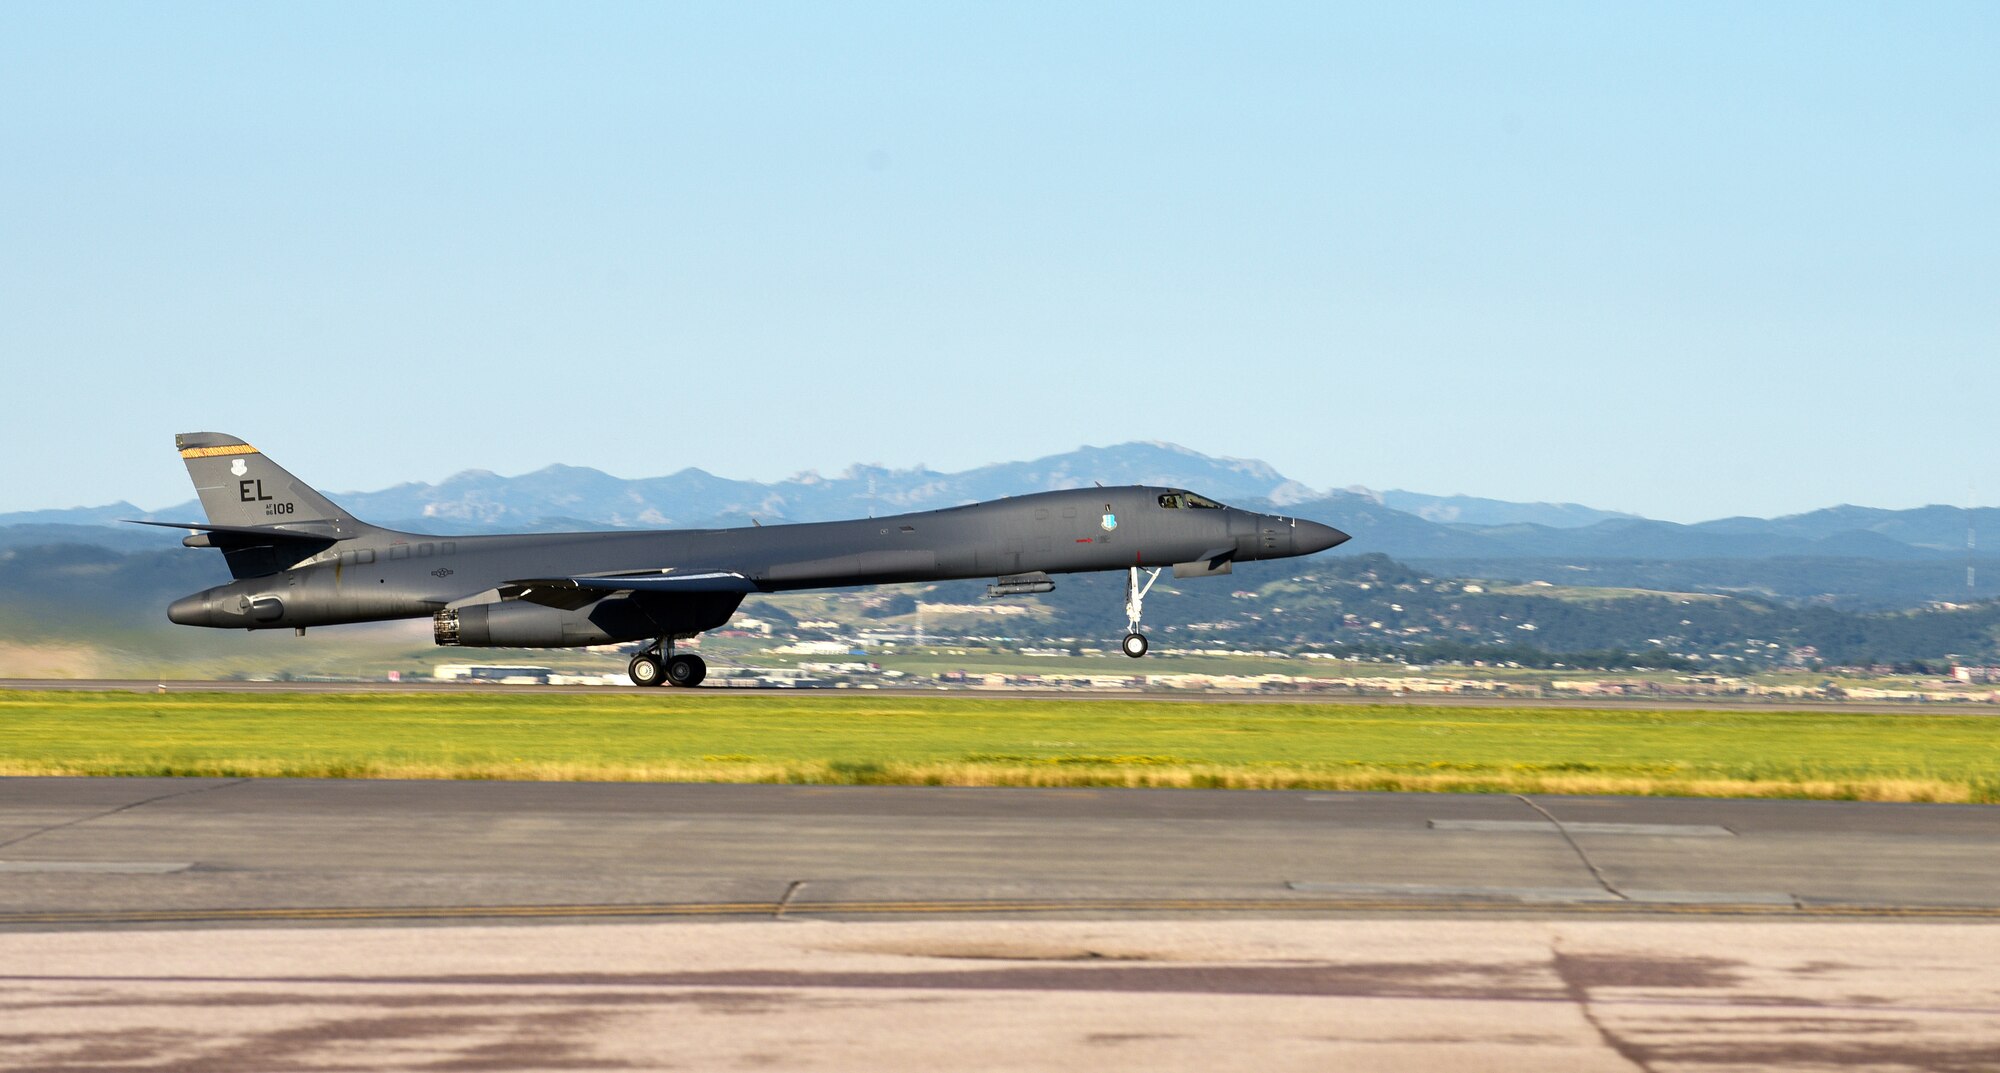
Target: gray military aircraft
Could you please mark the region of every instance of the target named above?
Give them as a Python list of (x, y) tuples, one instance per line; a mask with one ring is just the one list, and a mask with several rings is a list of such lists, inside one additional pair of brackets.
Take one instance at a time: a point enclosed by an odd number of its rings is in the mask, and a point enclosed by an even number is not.
[(649, 641), (628, 667), (635, 684), (696, 686), (707, 672), (699, 655), (674, 653), (673, 644), (725, 624), (747, 593), (994, 577), (988, 596), (1002, 597), (1050, 591), (1055, 573), (1127, 571), (1125, 654), (1137, 658), (1149, 649), (1140, 624), (1143, 599), (1167, 566), (1180, 578), (1228, 574), (1234, 562), (1308, 555), (1343, 543), (1349, 536), (1324, 524), (1230, 508), (1183, 489), (1131, 486), (1045, 492), (932, 511), (858, 520), (725, 529), (440, 537), (393, 531), (360, 522), (244, 441), (203, 431), (175, 438), (208, 519), (207, 524), (141, 522), (192, 531), (185, 546), (220, 549), (235, 580), (173, 602), (167, 616), (177, 624), (222, 628), (291, 628), (430, 617), (437, 644), (450, 646), (571, 647)]

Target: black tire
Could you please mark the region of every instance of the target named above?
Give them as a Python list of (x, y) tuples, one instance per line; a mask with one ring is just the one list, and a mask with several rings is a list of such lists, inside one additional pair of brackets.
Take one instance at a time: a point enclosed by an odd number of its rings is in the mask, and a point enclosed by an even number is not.
[(658, 687), (666, 680), (660, 661), (650, 654), (643, 653), (634, 657), (628, 665), (628, 675), (635, 686), (648, 687)]
[(671, 684), (678, 687), (691, 687), (697, 685), (705, 678), (706, 670), (705, 661), (698, 655), (677, 655), (668, 660), (665, 669), (665, 678)]
[(1141, 633), (1133, 632), (1127, 634), (1122, 643), (1124, 654), (1132, 658), (1141, 658), (1147, 654), (1149, 647), (1148, 639)]

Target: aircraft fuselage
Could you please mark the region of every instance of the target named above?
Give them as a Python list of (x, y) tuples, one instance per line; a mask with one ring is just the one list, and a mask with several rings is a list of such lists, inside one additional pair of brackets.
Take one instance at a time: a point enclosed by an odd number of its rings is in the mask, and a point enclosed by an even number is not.
[[(954, 508), (846, 521), (711, 529), (476, 536), (430, 536), (377, 529), (330, 544), (287, 570), (231, 582), (174, 602), (168, 614), (176, 623), (223, 628), (296, 628), (430, 616), (522, 578), (552, 578), (644, 570), (691, 574), (719, 570), (741, 575), (756, 592), (1111, 570), (1281, 558), (1322, 551), (1347, 537), (1319, 523), (1215, 505), (1176, 488), (1125, 486), (1039, 493)], [(741, 591), (597, 598), (566, 645), (700, 632), (724, 623), (743, 597)]]

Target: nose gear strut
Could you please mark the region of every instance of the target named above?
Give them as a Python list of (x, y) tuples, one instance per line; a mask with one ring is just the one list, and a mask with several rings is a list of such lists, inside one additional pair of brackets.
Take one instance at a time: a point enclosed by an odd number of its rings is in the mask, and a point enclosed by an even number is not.
[(1134, 658), (1144, 657), (1149, 649), (1148, 639), (1140, 630), (1143, 600), (1158, 579), (1163, 568), (1152, 568), (1143, 587), (1140, 582), (1141, 568), (1134, 566), (1128, 569), (1128, 579), (1126, 593), (1126, 607), (1128, 619), (1128, 631), (1122, 642), (1122, 649), (1127, 656)]

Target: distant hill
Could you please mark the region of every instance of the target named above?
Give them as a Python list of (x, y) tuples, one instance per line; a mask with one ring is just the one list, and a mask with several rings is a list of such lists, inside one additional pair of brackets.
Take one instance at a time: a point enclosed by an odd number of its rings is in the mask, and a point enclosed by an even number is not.
[(1847, 533), (1865, 532), (1905, 545), (1962, 555), (1967, 545), (1968, 528), (2000, 537), (2000, 508), (1965, 508), (1937, 505), (1905, 510), (1890, 510), (1844, 505), (1776, 519), (1728, 518), (1701, 523), (1693, 528), (1719, 533), (1769, 533), (1823, 539)]
[(1362, 494), (1371, 495), (1384, 505), (1433, 522), (1488, 526), (1527, 524), (1555, 528), (1579, 527), (1613, 519), (1632, 519), (1638, 516), (1620, 512), (1601, 510), (1573, 503), (1521, 503), (1462, 495), (1438, 496), (1399, 490), (1372, 493), (1357, 489)]
[[(1387, 552), (1404, 560), (1421, 559), (1757, 559), (1787, 556), (1939, 561), (1962, 561), (1964, 552), (1905, 542), (1887, 534), (1898, 529), (1883, 523), (1871, 528), (1841, 528), (1834, 524), (1802, 522), (1798, 519), (1734, 519), (1724, 528), (1712, 523), (1689, 525), (1621, 515), (1574, 528), (1535, 524), (1479, 525), (1434, 522), (1388, 506), (1370, 495), (1338, 493), (1294, 505), (1298, 514), (1348, 530), (1355, 539), (1341, 550), (1351, 554), (1367, 551)], [(1965, 512), (1956, 508), (1922, 508), (1957, 512), (1962, 527)]]
[(39, 510), (0, 514), (0, 526), (102, 526), (115, 525), (119, 520), (145, 518), (149, 515), (138, 506), (122, 501), (105, 506)]

